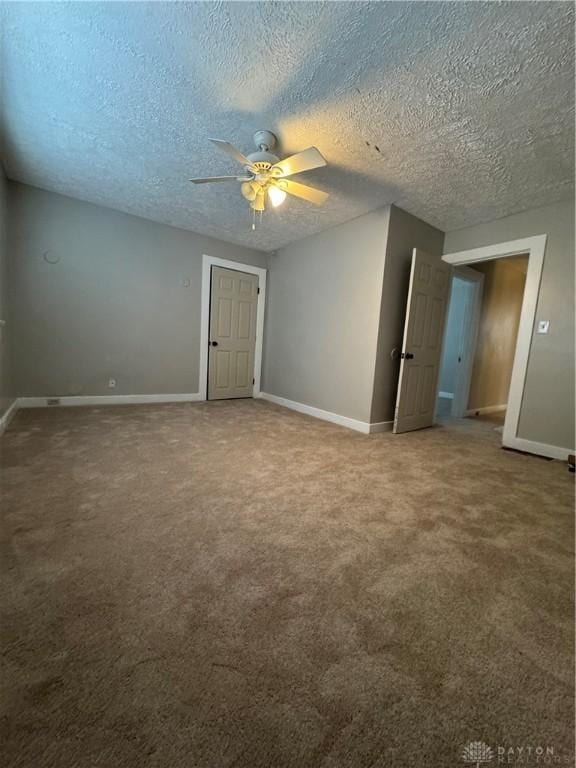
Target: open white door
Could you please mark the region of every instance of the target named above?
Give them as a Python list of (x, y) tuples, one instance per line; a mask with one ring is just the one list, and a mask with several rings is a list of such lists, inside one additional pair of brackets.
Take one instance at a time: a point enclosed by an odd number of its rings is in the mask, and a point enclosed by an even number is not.
[(450, 289), (451, 267), (440, 259), (415, 248), (413, 251), (402, 352), (393, 431), (399, 433), (432, 426), (434, 421), (437, 387), (441, 359), (443, 334)]

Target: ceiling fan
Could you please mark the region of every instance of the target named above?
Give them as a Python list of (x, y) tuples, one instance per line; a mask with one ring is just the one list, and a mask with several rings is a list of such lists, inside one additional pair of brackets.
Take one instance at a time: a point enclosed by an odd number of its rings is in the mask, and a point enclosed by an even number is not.
[(199, 178), (189, 179), (193, 184), (233, 181), (241, 182), (241, 193), (249, 203), (253, 213), (252, 229), (255, 229), (255, 213), (265, 211), (268, 200), (275, 208), (283, 203), (287, 193), (318, 205), (324, 204), (329, 195), (321, 190), (287, 179), (287, 177), (327, 165), (326, 161), (318, 149), (313, 146), (281, 161), (271, 150), (277, 145), (277, 138), (271, 131), (263, 130), (255, 133), (253, 139), (258, 150), (246, 156), (228, 142), (210, 138), (210, 141), (244, 167), (244, 172), (240, 175)]

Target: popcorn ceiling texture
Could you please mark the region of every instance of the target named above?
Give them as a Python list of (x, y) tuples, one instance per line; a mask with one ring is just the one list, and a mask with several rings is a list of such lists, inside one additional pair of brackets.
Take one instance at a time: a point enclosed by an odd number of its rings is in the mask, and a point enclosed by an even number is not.
[[(269, 251), (392, 202), (443, 230), (456, 229), (563, 199), (573, 193), (574, 15), (572, 3), (305, 3), (101, 3), (5, 3), (3, 7), (3, 153), (9, 177), (32, 185), (255, 248)], [(322, 209), (292, 198), (280, 209), (267, 214), (260, 230), (251, 232), (248, 207), (235, 184), (194, 187), (186, 180), (191, 176), (235, 173), (239, 168), (210, 144), (208, 136), (230, 140), (247, 153), (252, 147), (252, 132), (267, 127), (279, 135), (284, 156), (315, 143), (326, 156), (330, 166), (298, 177), (332, 194)]]

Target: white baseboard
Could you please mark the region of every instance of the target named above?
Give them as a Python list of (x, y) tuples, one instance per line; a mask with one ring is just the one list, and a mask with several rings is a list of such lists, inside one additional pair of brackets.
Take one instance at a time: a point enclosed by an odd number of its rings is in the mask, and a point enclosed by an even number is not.
[(16, 397), (7, 409), (0, 419), (0, 435), (4, 432), (11, 420), (13, 418), (19, 407), (19, 402)]
[(366, 434), (381, 432), (391, 431), (394, 422), (383, 422), (373, 423), (365, 422), (321, 409), (265, 392), (260, 392), (258, 397), (279, 405), (319, 419), (324, 420)]
[[(186, 402), (196, 402), (203, 399), (199, 393), (133, 395), (75, 396), (49, 397), (23, 397), (18, 399), (18, 408), (39, 408), (57, 406), (81, 406), (114, 405), (143, 404)], [(58, 403), (52, 402), (58, 400)]]
[(438, 391), (438, 395), (440, 398), (449, 399), (454, 399), (454, 394), (449, 392)]
[(371, 434), (375, 433), (390, 432), (392, 431), (394, 423), (393, 421), (387, 421), (383, 422), (375, 422), (369, 424), (369, 433)]
[(507, 410), (507, 404), (501, 404), (503, 405), (498, 405), (476, 408), (469, 409), (465, 411), (465, 416), (483, 415), (487, 414), (496, 413), (502, 412)]
[(558, 460), (567, 461), (569, 454), (576, 454), (576, 449), (568, 449), (529, 440), (522, 438), (515, 437), (503, 440), (503, 447), (534, 454), (536, 455)]
[[(82, 396), (64, 396), (59, 398), (31, 397), (16, 398), (0, 419), (0, 435), (4, 432), (9, 423), (19, 409), (50, 407), (47, 402), (58, 398), (60, 406), (80, 406), (146, 404), (202, 401), (201, 393), (178, 394), (146, 395)], [(390, 432), (394, 426), (392, 421), (370, 423), (357, 420), (264, 392), (260, 392), (256, 396), (287, 408), (367, 434)], [(568, 449), (515, 437), (504, 440), (504, 447), (550, 458), (566, 461), (569, 454), (576, 454), (576, 449)], [(506, 410), (506, 405), (471, 410), (470, 414), (495, 412)]]

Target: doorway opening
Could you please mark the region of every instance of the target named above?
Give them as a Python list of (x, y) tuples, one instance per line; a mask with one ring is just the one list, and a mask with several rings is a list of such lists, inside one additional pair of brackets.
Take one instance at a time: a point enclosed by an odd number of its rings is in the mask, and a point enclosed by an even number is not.
[(477, 265), (491, 260), (528, 255), (528, 262), (520, 317), (504, 420), (502, 439), (503, 447), (555, 458), (562, 458), (564, 453), (561, 449), (520, 437), (518, 433), (519, 429), (521, 408), (527, 376), (529, 355), (534, 332), (548, 333), (548, 323), (543, 320), (536, 321), (536, 315), (539, 289), (544, 261), (547, 236), (544, 234), (443, 255), (442, 260), (453, 267)]
[[(416, 248), (413, 250), (403, 338), (393, 431), (397, 433), (430, 427), (436, 422), (439, 373), (442, 360), (443, 335), (451, 285), (451, 268), (463, 266), (473, 268), (486, 262), (514, 257), (527, 257), (527, 267), (511, 373), (509, 379), (507, 403), (497, 403), (506, 406), (502, 437), (502, 447), (554, 458), (565, 458), (565, 450), (518, 436), (520, 416), (527, 375), (530, 350), (534, 333), (548, 333), (549, 323), (541, 318), (536, 324), (536, 314), (547, 236), (538, 235), (530, 237), (443, 255), (441, 262)], [(498, 326), (493, 334), (497, 343), (502, 335)]]
[(529, 257), (527, 253), (456, 267), (453, 274), (440, 371), (437, 410), (438, 418), (481, 418), (494, 422), (497, 430), (502, 431), (506, 413), (524, 295)]

